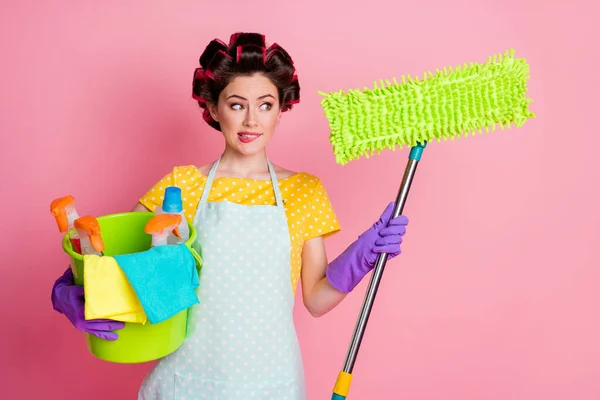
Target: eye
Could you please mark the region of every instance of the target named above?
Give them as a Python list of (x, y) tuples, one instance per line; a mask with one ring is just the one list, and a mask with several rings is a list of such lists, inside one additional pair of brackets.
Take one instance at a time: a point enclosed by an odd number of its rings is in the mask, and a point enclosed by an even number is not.
[(267, 111), (271, 109), (272, 108), (272, 104), (268, 102), (264, 103), (260, 106), (261, 111), (262, 110)]
[(229, 106), (234, 110), (239, 110), (243, 109), (243, 106), (241, 104), (237, 103), (234, 103)]

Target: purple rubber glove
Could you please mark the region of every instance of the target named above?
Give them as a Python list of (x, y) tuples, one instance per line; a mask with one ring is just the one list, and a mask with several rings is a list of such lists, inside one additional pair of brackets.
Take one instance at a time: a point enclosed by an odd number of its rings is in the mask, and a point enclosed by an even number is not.
[(81, 331), (94, 335), (102, 339), (109, 340), (117, 340), (118, 335), (111, 331), (121, 329), (125, 326), (124, 322), (102, 319), (86, 320), (84, 314), (85, 308), (83, 287), (75, 285), (72, 272), (69, 267), (62, 276), (57, 279), (53, 287), (51, 298), (54, 310), (65, 315), (75, 327)]
[(408, 223), (408, 217), (401, 215), (391, 220), (395, 204), (391, 201), (379, 219), (370, 229), (366, 231), (341, 254), (329, 264), (326, 270), (326, 275), (331, 285), (341, 292), (347, 293), (353, 290), (366, 274), (374, 268), (379, 254), (388, 252), (388, 260), (398, 256), (401, 252), (400, 245)]

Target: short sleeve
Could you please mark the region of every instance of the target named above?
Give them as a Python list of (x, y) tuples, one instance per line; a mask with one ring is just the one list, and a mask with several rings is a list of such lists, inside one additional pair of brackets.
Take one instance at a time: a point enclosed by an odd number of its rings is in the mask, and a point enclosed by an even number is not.
[(317, 180), (317, 183), (313, 189), (313, 193), (308, 206), (307, 214), (304, 221), (304, 240), (306, 241), (319, 236), (328, 237), (340, 231), (340, 226), (326, 190), (321, 180)]
[(164, 193), (165, 189), (169, 186), (174, 186), (174, 181), (173, 177), (175, 170), (172, 171), (172, 172), (165, 175), (142, 196), (138, 201), (151, 211), (154, 212), (157, 206), (161, 206), (164, 198)]

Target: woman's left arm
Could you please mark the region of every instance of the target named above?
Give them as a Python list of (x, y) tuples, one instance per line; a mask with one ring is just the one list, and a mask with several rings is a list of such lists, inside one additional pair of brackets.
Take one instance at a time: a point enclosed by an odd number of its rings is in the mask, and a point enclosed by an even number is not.
[(302, 265), (301, 274), (303, 302), (305, 306), (312, 316), (319, 317), (325, 314), (335, 307), (345, 298), (347, 294), (338, 290), (332, 286), (326, 276), (326, 269), (328, 265), (328, 261), (323, 236), (319, 236), (309, 240), (304, 243), (302, 254)]

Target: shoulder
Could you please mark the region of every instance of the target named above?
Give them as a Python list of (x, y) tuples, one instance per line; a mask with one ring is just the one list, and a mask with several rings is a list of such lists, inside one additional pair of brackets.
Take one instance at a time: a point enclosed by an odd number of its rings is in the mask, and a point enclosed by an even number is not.
[(321, 180), (316, 176), (310, 173), (306, 172), (297, 172), (292, 175), (291, 178), (293, 178), (300, 183), (301, 183), (306, 186), (313, 188), (318, 185), (322, 184)]
[(299, 172), (287, 169), (281, 166), (273, 164), (274, 169), (276, 173), (278, 179), (285, 179), (297, 181), (301, 181), (303, 183), (311, 183), (315, 184), (320, 183), (320, 179), (316, 176), (310, 173), (302, 171)]
[(198, 169), (195, 165), (178, 165), (172, 167), (171, 172), (167, 173), (159, 183), (161, 186), (168, 185), (176, 186), (186, 190), (194, 188), (200, 183), (204, 181)]
[(200, 168), (195, 166), (196, 165), (181, 165), (177, 166), (174, 166), (171, 173), (172, 173), (174, 177), (179, 177), (179, 178), (187, 176), (191, 176), (196, 177), (200, 175), (201, 175), (201, 173)]
[(198, 173), (203, 176), (208, 176), (208, 175), (213, 164), (211, 163), (197, 167), (193, 167), (198, 171)]
[(302, 193), (303, 197), (309, 200), (325, 192), (325, 189), (322, 180), (317, 176), (308, 172), (300, 171), (302, 172), (296, 172), (287, 179), (280, 181), (281, 186), (291, 189), (295, 193)]
[(298, 175), (298, 173), (294, 171), (290, 170), (287, 169), (278, 165), (273, 165), (274, 170), (276, 175), (279, 180), (291, 178), (292, 177)]

